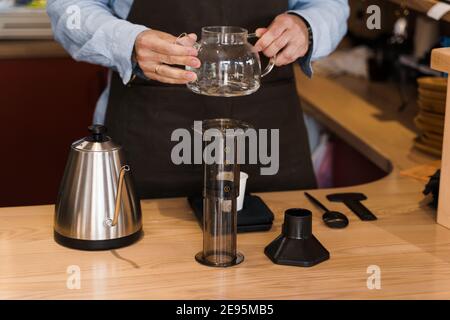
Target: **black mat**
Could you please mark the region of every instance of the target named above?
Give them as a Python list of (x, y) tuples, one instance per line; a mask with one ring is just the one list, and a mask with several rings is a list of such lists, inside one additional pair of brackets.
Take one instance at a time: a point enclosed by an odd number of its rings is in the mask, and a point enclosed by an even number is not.
[[(262, 200), (260, 197), (252, 195), (246, 195), (244, 201), (243, 209), (237, 213), (237, 229), (238, 233), (244, 232), (267, 231), (271, 228), (274, 217), (272, 212)], [(203, 213), (203, 197), (201, 196), (188, 197), (188, 201), (200, 223), (202, 223)]]

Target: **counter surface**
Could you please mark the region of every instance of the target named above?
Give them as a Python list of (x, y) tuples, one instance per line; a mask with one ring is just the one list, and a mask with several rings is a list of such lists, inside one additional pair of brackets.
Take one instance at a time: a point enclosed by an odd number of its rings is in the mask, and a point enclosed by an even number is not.
[[(85, 252), (67, 249), (56, 244), (52, 239), (53, 206), (0, 208), (0, 298), (67, 299), (75, 298), (176, 299), (311, 299), (450, 298), (450, 231), (435, 223), (435, 211), (429, 208), (422, 194), (423, 183), (400, 175), (398, 171), (434, 160), (412, 149), (413, 132), (394, 121), (380, 121), (375, 107), (334, 82), (316, 76), (313, 81), (302, 78), (299, 82), (299, 92), (307, 104), (305, 108), (382, 168), (393, 169), (389, 175), (376, 182), (338, 190), (356, 191), (366, 193), (369, 198), (365, 203), (378, 217), (378, 221), (368, 222), (361, 221), (340, 204), (329, 204), (331, 208), (345, 212), (351, 221), (347, 229), (333, 231), (322, 224), (320, 212), (307, 202), (302, 191), (267, 193), (259, 194), (276, 215), (273, 228), (268, 232), (238, 234), (238, 248), (246, 257), (241, 265), (226, 269), (209, 268), (196, 263), (193, 256), (202, 249), (202, 233), (185, 198), (142, 201), (145, 237), (139, 242), (129, 247), (111, 251)], [(262, 249), (280, 233), (284, 210), (293, 207), (304, 207), (313, 210), (313, 233), (331, 253), (331, 259), (311, 268), (304, 268), (274, 265), (264, 254)], [(78, 266), (81, 271), (81, 289), (67, 289), (69, 266)], [(369, 269), (375, 265), (381, 272), (381, 289), (368, 289)], [(322, 201), (331, 190), (313, 190), (312, 193)]]

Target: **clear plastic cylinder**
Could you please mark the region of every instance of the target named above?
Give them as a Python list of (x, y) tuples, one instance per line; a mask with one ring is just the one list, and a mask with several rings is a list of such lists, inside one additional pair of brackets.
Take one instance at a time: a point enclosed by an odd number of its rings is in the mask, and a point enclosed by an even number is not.
[[(243, 129), (243, 124), (237, 121), (229, 119), (216, 119), (203, 122), (203, 135), (209, 134), (211, 139), (206, 139), (204, 151), (204, 159), (203, 220), (203, 250), (196, 255), (196, 261), (209, 266), (224, 267), (235, 265), (243, 261), (243, 255), (237, 251), (237, 198), (239, 194), (240, 170), (237, 160), (238, 147), (237, 135), (243, 132), (236, 129)], [(215, 152), (209, 152), (212, 144)], [(207, 146), (214, 138), (214, 142)]]

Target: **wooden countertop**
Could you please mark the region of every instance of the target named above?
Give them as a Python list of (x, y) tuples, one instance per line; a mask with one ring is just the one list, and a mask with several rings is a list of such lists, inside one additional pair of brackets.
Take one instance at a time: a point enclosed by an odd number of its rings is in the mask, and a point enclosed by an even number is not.
[[(185, 199), (142, 200), (145, 237), (135, 245), (113, 251), (86, 252), (67, 249), (56, 244), (52, 239), (53, 206), (0, 208), (0, 299), (45, 298), (70, 299), (134, 298), (155, 299), (338, 299), (450, 298), (450, 230), (435, 223), (435, 212), (429, 208), (422, 194), (423, 183), (399, 174), (400, 170), (435, 160), (412, 149), (413, 132), (395, 121), (381, 121), (377, 116), (379, 109), (332, 81), (318, 77), (308, 81), (302, 77), (298, 86), (300, 94), (308, 102), (307, 111), (312, 112), (331, 129), (362, 151), (382, 168), (393, 169), (387, 177), (373, 183), (342, 189), (366, 193), (369, 198), (365, 203), (380, 218), (373, 222), (362, 222), (340, 204), (329, 205), (346, 213), (350, 221), (349, 227), (343, 230), (328, 229), (321, 223), (321, 214), (306, 201), (302, 191), (259, 194), (277, 216), (270, 232), (238, 234), (238, 248), (245, 256), (245, 261), (238, 266), (226, 269), (209, 268), (195, 263), (194, 256), (202, 247), (202, 233)], [(313, 210), (313, 233), (331, 253), (331, 259), (310, 269), (275, 265), (263, 254), (263, 248), (280, 233), (284, 210), (293, 207), (304, 207)], [(66, 289), (67, 268), (75, 264), (81, 268), (81, 290)], [(374, 265), (379, 266), (381, 271), (381, 290), (368, 290), (367, 285), (367, 268)], [(311, 191), (321, 200), (330, 190)]]

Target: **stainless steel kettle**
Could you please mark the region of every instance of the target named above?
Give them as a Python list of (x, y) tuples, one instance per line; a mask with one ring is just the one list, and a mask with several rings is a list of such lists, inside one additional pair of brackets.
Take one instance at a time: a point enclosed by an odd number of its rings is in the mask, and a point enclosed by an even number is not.
[(87, 250), (103, 250), (117, 248), (131, 244), (140, 238), (142, 231), (142, 219), (140, 203), (134, 190), (130, 168), (126, 163), (122, 147), (114, 143), (106, 134), (106, 127), (99, 125), (94, 125), (89, 127), (91, 135), (72, 144), (69, 156), (55, 206), (54, 229), (55, 241), (62, 245), (73, 248)]

